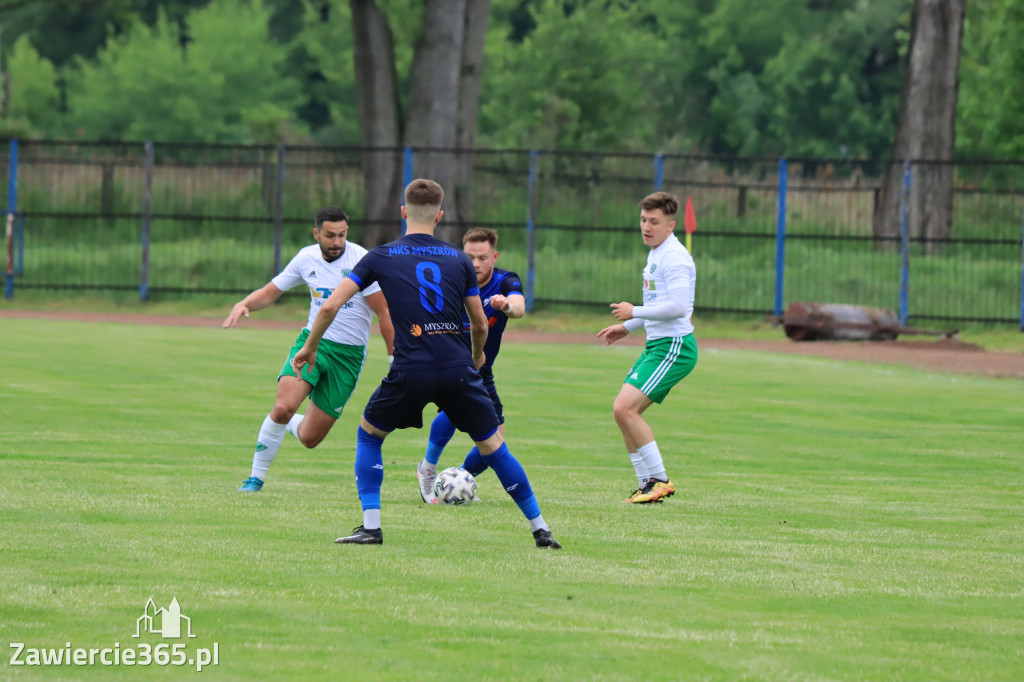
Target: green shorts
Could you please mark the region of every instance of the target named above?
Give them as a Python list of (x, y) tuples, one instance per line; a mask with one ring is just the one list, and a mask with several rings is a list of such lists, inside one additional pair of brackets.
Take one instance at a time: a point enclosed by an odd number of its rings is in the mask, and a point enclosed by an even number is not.
[[(341, 416), (344, 407), (354, 390), (366, 358), (365, 346), (355, 346), (342, 344), (322, 339), (318, 347), (315, 365), (303, 367), (301, 378), (313, 386), (310, 396), (311, 401), (326, 414), (336, 419)], [(291, 349), (278, 378), (285, 376), (297, 376), (291, 365), (292, 359), (303, 346), (309, 334), (309, 329), (303, 329)]]
[(687, 336), (663, 338), (647, 342), (643, 351), (628, 373), (624, 382), (636, 387), (653, 401), (660, 404), (674, 386), (691, 372), (696, 364), (698, 355), (697, 347), (693, 334)]

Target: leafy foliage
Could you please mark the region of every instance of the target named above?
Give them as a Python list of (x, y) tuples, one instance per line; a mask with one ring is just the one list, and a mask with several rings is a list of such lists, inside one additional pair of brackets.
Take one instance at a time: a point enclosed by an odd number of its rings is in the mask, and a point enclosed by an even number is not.
[[(756, 155), (887, 157), (894, 137), (913, 0), (775, 0), (491, 0), (477, 141), (481, 146), (578, 149), (640, 150)], [(3, 45), (13, 88), (4, 127), (8, 134), (232, 142), (312, 139), (349, 145), (359, 142), (349, 0), (117, 0), (101, 3), (60, 2), (18, 4), (3, 13)], [(1024, 27), (1024, 9), (1014, 0), (981, 0), (969, 3), (960, 76), (957, 152), (966, 157), (1016, 157), (1024, 153), (1024, 129), (1016, 105), (1024, 96), (1018, 75), (1024, 70), (1024, 49), (1016, 38)], [(422, 0), (375, 0), (393, 27), (400, 93), (406, 93), (415, 44), (421, 37)]]
[(59, 124), (59, 91), (56, 83), (57, 73), (52, 63), (38, 54), (25, 36), (16, 41), (8, 58), (7, 74), (9, 89), (9, 95), (4, 118), (0, 120), (0, 133), (25, 137), (37, 137), (57, 128)]
[(1024, 120), (1020, 115), (1020, 102), (1024, 100), (1024, 84), (1019, 76), (1024, 70), (1024, 46), (1019, 39), (1024, 27), (1024, 6), (1014, 0), (988, 0), (968, 4), (965, 26), (958, 105), (957, 151), (968, 157), (985, 157), (1020, 158), (1024, 153)]
[[(488, 40), (481, 105), (481, 140), (496, 146), (576, 149), (597, 148), (627, 148), (641, 145), (653, 138), (655, 126), (650, 110), (654, 98), (649, 88), (656, 64), (660, 62), (666, 45), (648, 41), (646, 33), (638, 28), (643, 17), (638, 5), (611, 3), (580, 3), (569, 13), (560, 0), (546, 0), (535, 9), (536, 29), (519, 44)], [(492, 28), (491, 38), (505, 27)]]
[(113, 139), (155, 139), (212, 142), (271, 142), (288, 137), (294, 124), (293, 112), (298, 103), (299, 87), (297, 79), (281, 73), (281, 65), (287, 55), (286, 47), (269, 40), (269, 11), (262, 3), (237, 0), (217, 0), (188, 16), (188, 46), (182, 47), (179, 29), (165, 14), (152, 27), (141, 23), (123, 36), (110, 41), (93, 62), (79, 61), (79, 75), (69, 86), (69, 106), (76, 133), (90, 138)]

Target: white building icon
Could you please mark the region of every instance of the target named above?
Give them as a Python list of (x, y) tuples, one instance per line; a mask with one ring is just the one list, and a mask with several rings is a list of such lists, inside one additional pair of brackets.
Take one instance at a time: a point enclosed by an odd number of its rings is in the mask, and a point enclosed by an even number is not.
[(161, 634), (163, 638), (177, 639), (182, 637), (182, 621), (185, 621), (185, 633), (188, 638), (196, 637), (191, 630), (191, 619), (181, 614), (180, 606), (175, 596), (168, 608), (156, 608), (152, 597), (150, 597), (146, 604), (143, 615), (137, 619), (137, 628), (133, 638), (139, 638), (142, 632), (149, 632), (153, 634)]

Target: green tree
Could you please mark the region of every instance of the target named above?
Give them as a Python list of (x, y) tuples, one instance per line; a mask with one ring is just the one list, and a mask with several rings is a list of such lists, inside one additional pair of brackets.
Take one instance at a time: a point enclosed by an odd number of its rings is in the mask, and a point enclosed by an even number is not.
[(299, 44), (311, 59), (310, 69), (320, 74), (322, 81), (315, 86), (316, 93), (308, 93), (313, 106), (321, 107), (326, 110), (319, 112), (320, 131), (318, 137), (321, 141), (333, 144), (358, 145), (360, 140), (356, 102), (355, 74), (352, 56), (353, 44), (351, 25), (351, 13), (345, 0), (307, 0), (303, 28), (298, 37)]
[(29, 137), (42, 137), (58, 128), (60, 117), (60, 102), (56, 70), (52, 63), (39, 55), (32, 46), (26, 36), (17, 40), (6, 60), (8, 69), (3, 73), (4, 85), (4, 102), (0, 132), (6, 136)]
[(655, 91), (655, 66), (663, 62), (668, 49), (665, 40), (644, 27), (647, 3), (607, 2), (566, 3), (559, 0), (542, 0), (530, 9), (536, 27), (519, 42), (508, 40), (508, 23), (494, 25), (487, 43), (480, 117), (480, 136), (487, 144), (502, 147), (528, 147), (574, 149), (616, 149), (639, 148), (653, 141), (661, 92)]
[(1024, 81), (1020, 78), (1024, 70), (1024, 43), (1019, 39), (1024, 31), (1024, 6), (1018, 0), (979, 0), (968, 4), (964, 33), (957, 115), (957, 150), (961, 156), (972, 158), (1024, 158), (1024, 119), (1021, 115), (1021, 103), (1024, 99)]
[(281, 73), (281, 65), (287, 57), (287, 46), (271, 41), (269, 35), (269, 9), (259, 1), (217, 0), (187, 16), (188, 42), (183, 48), (179, 26), (163, 14), (153, 27), (137, 23), (130, 31), (108, 43), (93, 62), (80, 61), (78, 71), (69, 81), (69, 118), (79, 136), (104, 139), (144, 139), (213, 142), (270, 142), (292, 138), (293, 112), (300, 98), (297, 80)]
[(902, 71), (900, 54), (905, 48), (909, 4), (880, 0), (871, 0), (858, 3), (830, 17), (819, 30), (809, 35), (788, 34), (781, 48), (767, 63), (762, 77), (769, 100), (769, 108), (766, 114), (766, 144), (758, 153), (882, 158), (890, 153), (898, 111)]
[(9, 2), (10, 7), (0, 7), (5, 38), (12, 41), (23, 36), (28, 37), (37, 51), (58, 68), (70, 63), (76, 57), (92, 58), (110, 33), (119, 31), (131, 25), (137, 17), (132, 7), (136, 0), (52, 0), (45, 2)]
[(694, 46), (697, 56), (689, 81), (691, 96), (696, 100), (699, 113), (689, 121), (703, 147), (714, 153), (737, 154), (758, 154), (765, 146), (765, 132), (771, 99), (762, 80), (763, 68), (780, 50), (788, 33), (801, 34), (808, 30), (804, 0), (778, 0), (774, 2), (756, 2), (749, 0), (720, 0), (709, 13), (701, 17), (697, 25)]
[(505, 0), (496, 2), (491, 24), (480, 125), (482, 138), (495, 145), (577, 148), (650, 149), (756, 155), (885, 155), (889, 149), (895, 125), (911, 0), (838, 0), (828, 3), (789, 0), (767, 3), (756, 0), (634, 0)]
[(830, 3), (809, 3), (804, 0), (780, 0), (768, 3), (751, 0), (720, 0), (711, 12), (700, 18), (696, 46), (698, 54), (689, 85), (697, 109), (711, 114), (692, 120), (700, 141), (711, 152), (735, 154), (811, 154), (835, 156), (843, 149), (853, 156), (887, 154), (895, 128), (902, 71), (900, 56), (908, 29), (911, 0), (836, 0)]

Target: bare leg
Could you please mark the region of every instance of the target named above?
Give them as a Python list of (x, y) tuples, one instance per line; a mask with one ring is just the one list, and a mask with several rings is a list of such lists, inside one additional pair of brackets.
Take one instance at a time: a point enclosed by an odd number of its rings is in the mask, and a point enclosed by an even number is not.
[(628, 452), (637, 452), (638, 448), (654, 440), (654, 434), (650, 427), (641, 415), (646, 409), (652, 405), (653, 401), (638, 389), (630, 384), (623, 384), (613, 406), (613, 411), (615, 420), (620, 429)]

